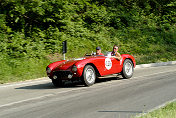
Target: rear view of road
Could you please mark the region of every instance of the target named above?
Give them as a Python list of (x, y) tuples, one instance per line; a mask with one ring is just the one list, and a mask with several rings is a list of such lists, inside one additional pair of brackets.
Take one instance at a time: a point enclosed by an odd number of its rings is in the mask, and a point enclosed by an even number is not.
[(171, 65), (169, 66), (152, 67), (150, 68), (136, 69), (134, 75), (131, 79), (122, 79), (121, 76), (108, 78), (106, 82), (104, 78), (103, 80), (90, 87), (85, 87), (81, 85), (77, 84), (72, 84), (68, 83), (65, 87), (61, 88), (54, 88), (49, 79), (45, 78), (45, 80), (37, 80), (12, 84), (4, 85), (0, 85), (0, 118), (32, 118), (30, 117), (39, 118), (129, 118), (136, 115), (147, 112), (168, 101), (176, 99), (176, 65)]

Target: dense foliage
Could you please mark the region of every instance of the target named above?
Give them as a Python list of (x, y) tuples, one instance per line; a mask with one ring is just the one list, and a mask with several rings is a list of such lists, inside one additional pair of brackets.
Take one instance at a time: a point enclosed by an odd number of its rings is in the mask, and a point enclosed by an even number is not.
[[(120, 46), (120, 53), (128, 53), (135, 56), (138, 64), (143, 63), (172, 60), (176, 59), (176, 4), (175, 0), (0, 0), (0, 6), (0, 58), (1, 64), (0, 79), (9, 79), (9, 82), (16, 77), (31, 78), (45, 76), (44, 67), (52, 60), (48, 60), (51, 54), (62, 53), (62, 41), (67, 40), (68, 44), (68, 49), (67, 58), (78, 57), (95, 50), (95, 46), (101, 46), (103, 51), (108, 51), (112, 50), (112, 46), (116, 44)], [(30, 76), (23, 76), (27, 74)]]

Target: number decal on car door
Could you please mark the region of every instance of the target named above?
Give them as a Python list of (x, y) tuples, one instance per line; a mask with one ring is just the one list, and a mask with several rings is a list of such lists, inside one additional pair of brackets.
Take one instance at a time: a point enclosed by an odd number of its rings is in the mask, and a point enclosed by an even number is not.
[(112, 62), (110, 58), (106, 58), (105, 61), (105, 66), (107, 70), (110, 70), (112, 66)]

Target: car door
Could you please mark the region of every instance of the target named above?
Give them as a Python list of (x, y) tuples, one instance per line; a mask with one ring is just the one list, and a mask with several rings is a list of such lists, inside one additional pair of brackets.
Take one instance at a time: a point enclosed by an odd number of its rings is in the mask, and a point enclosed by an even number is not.
[(110, 74), (120, 73), (122, 69), (121, 66), (121, 62), (122, 60), (115, 59), (114, 57), (111, 57), (112, 65), (110, 72)]
[(118, 60), (113, 57), (105, 57), (104, 60), (104, 64), (103, 62), (101, 71), (104, 71), (102, 72), (101, 73), (102, 76), (106, 75), (113, 74), (121, 72), (121, 66), (120, 65), (121, 61)]

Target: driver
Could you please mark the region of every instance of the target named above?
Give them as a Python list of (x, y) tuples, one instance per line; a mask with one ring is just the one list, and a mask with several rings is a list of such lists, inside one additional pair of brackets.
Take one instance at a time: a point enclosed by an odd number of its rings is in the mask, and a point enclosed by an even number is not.
[(113, 51), (111, 52), (111, 56), (116, 56), (113, 58), (120, 60), (121, 60), (122, 57), (121, 56), (119, 52), (118, 51), (118, 46), (116, 45), (113, 46)]
[(105, 54), (101, 53), (101, 49), (98, 45), (98, 47), (96, 47), (96, 55), (103, 55)]

